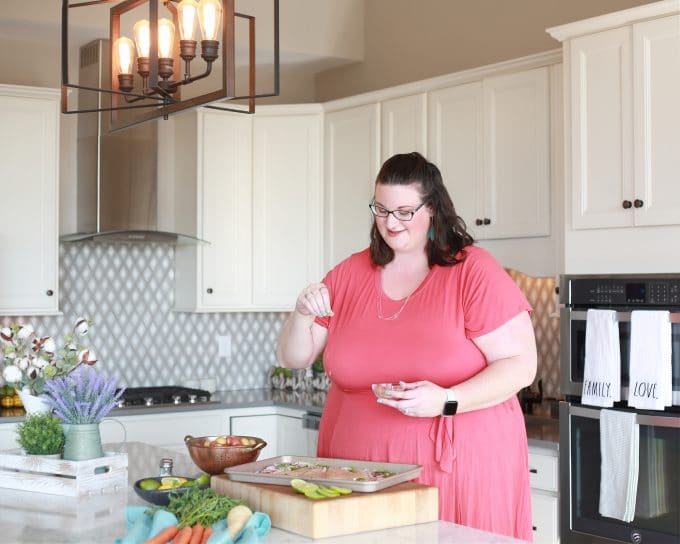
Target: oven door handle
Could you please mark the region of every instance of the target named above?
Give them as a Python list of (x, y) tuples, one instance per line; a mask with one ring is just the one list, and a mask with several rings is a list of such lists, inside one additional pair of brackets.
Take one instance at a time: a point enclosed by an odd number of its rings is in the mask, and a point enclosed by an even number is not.
[[(569, 319), (577, 321), (586, 321), (587, 315), (587, 311), (577, 311), (571, 310), (569, 313)], [(631, 322), (631, 312), (616, 311), (616, 317), (617, 321), (622, 322)], [(680, 323), (680, 312), (671, 312), (669, 316), (669, 321), (672, 323)]]
[[(680, 417), (671, 415), (667, 416), (657, 416), (637, 413), (636, 416), (636, 423), (640, 425), (673, 428), (680, 428)], [(569, 410), (570, 415), (600, 420), (601, 408), (588, 408), (581, 406), (570, 405)]]
[[(572, 310), (568, 313), (571, 320), (580, 321), (586, 321), (587, 315), (587, 311)], [(616, 316), (617, 321), (622, 322), (630, 322), (631, 318), (631, 312), (627, 312), (617, 311)], [(680, 323), (680, 312), (671, 312), (669, 316), (669, 321), (672, 323)]]

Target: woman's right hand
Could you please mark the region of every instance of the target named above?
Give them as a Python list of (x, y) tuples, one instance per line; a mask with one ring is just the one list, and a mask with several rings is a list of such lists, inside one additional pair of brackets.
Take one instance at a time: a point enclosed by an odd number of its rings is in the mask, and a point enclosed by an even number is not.
[(296, 301), (295, 311), (304, 316), (317, 316), (322, 317), (335, 315), (331, 309), (329, 292), (326, 286), (322, 283), (312, 283), (301, 292)]

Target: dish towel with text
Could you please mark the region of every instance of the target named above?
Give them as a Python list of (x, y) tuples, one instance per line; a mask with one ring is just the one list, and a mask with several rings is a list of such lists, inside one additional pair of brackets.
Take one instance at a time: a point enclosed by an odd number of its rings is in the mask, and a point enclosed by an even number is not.
[(602, 407), (612, 407), (614, 402), (620, 400), (620, 370), (621, 364), (618, 323), (615, 310), (588, 309), (587, 313), (584, 375), (583, 382), (582, 403)]
[(669, 311), (632, 311), (631, 318), (630, 375), (628, 397), (629, 406), (641, 409), (663, 410), (667, 406), (672, 405), (672, 334)]
[(599, 513), (603, 516), (614, 518), (627, 522), (632, 521), (635, 516), (636, 499), (639, 470), (639, 426), (636, 422), (636, 413), (608, 410), (601, 410), (600, 419), (601, 479), (600, 484)]

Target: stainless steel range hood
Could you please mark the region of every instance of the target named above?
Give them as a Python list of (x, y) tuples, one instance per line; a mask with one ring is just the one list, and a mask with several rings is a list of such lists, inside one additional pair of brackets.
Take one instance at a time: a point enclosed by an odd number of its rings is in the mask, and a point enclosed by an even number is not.
[[(174, 244), (195, 244), (205, 242), (192, 235), (176, 233), (174, 217), (179, 211), (173, 206), (167, 206), (174, 201), (171, 188), (159, 184), (158, 124), (165, 121), (152, 121), (115, 133), (109, 133), (108, 124), (110, 112), (78, 114), (77, 159), (77, 180), (76, 233), (61, 236), (63, 242), (88, 241), (115, 242), (166, 242)], [(97, 40), (80, 48), (80, 85), (98, 88), (109, 87), (110, 73), (108, 62), (108, 40)], [(109, 107), (110, 99), (103, 93), (79, 90), (79, 108)]]

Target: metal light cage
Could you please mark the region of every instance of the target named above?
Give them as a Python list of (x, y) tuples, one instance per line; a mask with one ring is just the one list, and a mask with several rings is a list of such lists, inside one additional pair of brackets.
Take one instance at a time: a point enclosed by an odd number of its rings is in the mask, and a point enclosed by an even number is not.
[[(222, 63), (221, 88), (186, 100), (181, 100), (181, 85), (172, 98), (121, 91), (116, 75), (113, 50), (115, 42), (120, 35), (120, 16), (145, 3), (149, 4), (150, 49), (149, 53), (150, 69), (148, 87), (153, 89), (159, 83), (157, 29), (159, 8), (162, 3), (172, 14), (177, 29), (177, 14), (174, 4), (180, 0), (124, 0), (110, 9), (110, 40), (108, 52), (111, 75), (111, 89), (99, 88), (78, 85), (69, 81), (68, 56), (69, 47), (68, 32), (69, 10), (113, 2), (118, 0), (98, 0), (80, 1), (62, 0), (62, 40), (61, 61), (62, 75), (61, 98), (61, 112), (67, 114), (111, 111), (110, 132), (124, 129), (157, 118), (167, 118), (169, 114), (199, 106), (241, 113), (255, 113), (255, 99), (276, 96), (280, 93), (279, 8), (279, 0), (273, 0), (274, 66), (274, 90), (269, 93), (255, 94), (255, 17), (234, 12), (234, 0), (221, 0), (223, 9), (222, 18), (221, 59)], [(248, 21), (248, 62), (249, 86), (247, 95), (236, 96), (235, 53), (235, 28), (236, 16)], [(111, 107), (68, 110), (68, 92), (70, 88), (96, 92), (110, 95)], [(222, 106), (215, 101), (248, 100), (248, 109)], [(140, 110), (139, 114), (132, 117), (120, 115), (127, 110)], [(179, 51), (176, 43), (174, 55), (175, 65), (180, 66)], [(127, 103), (126, 98), (140, 100), (145, 99), (145, 103)]]

